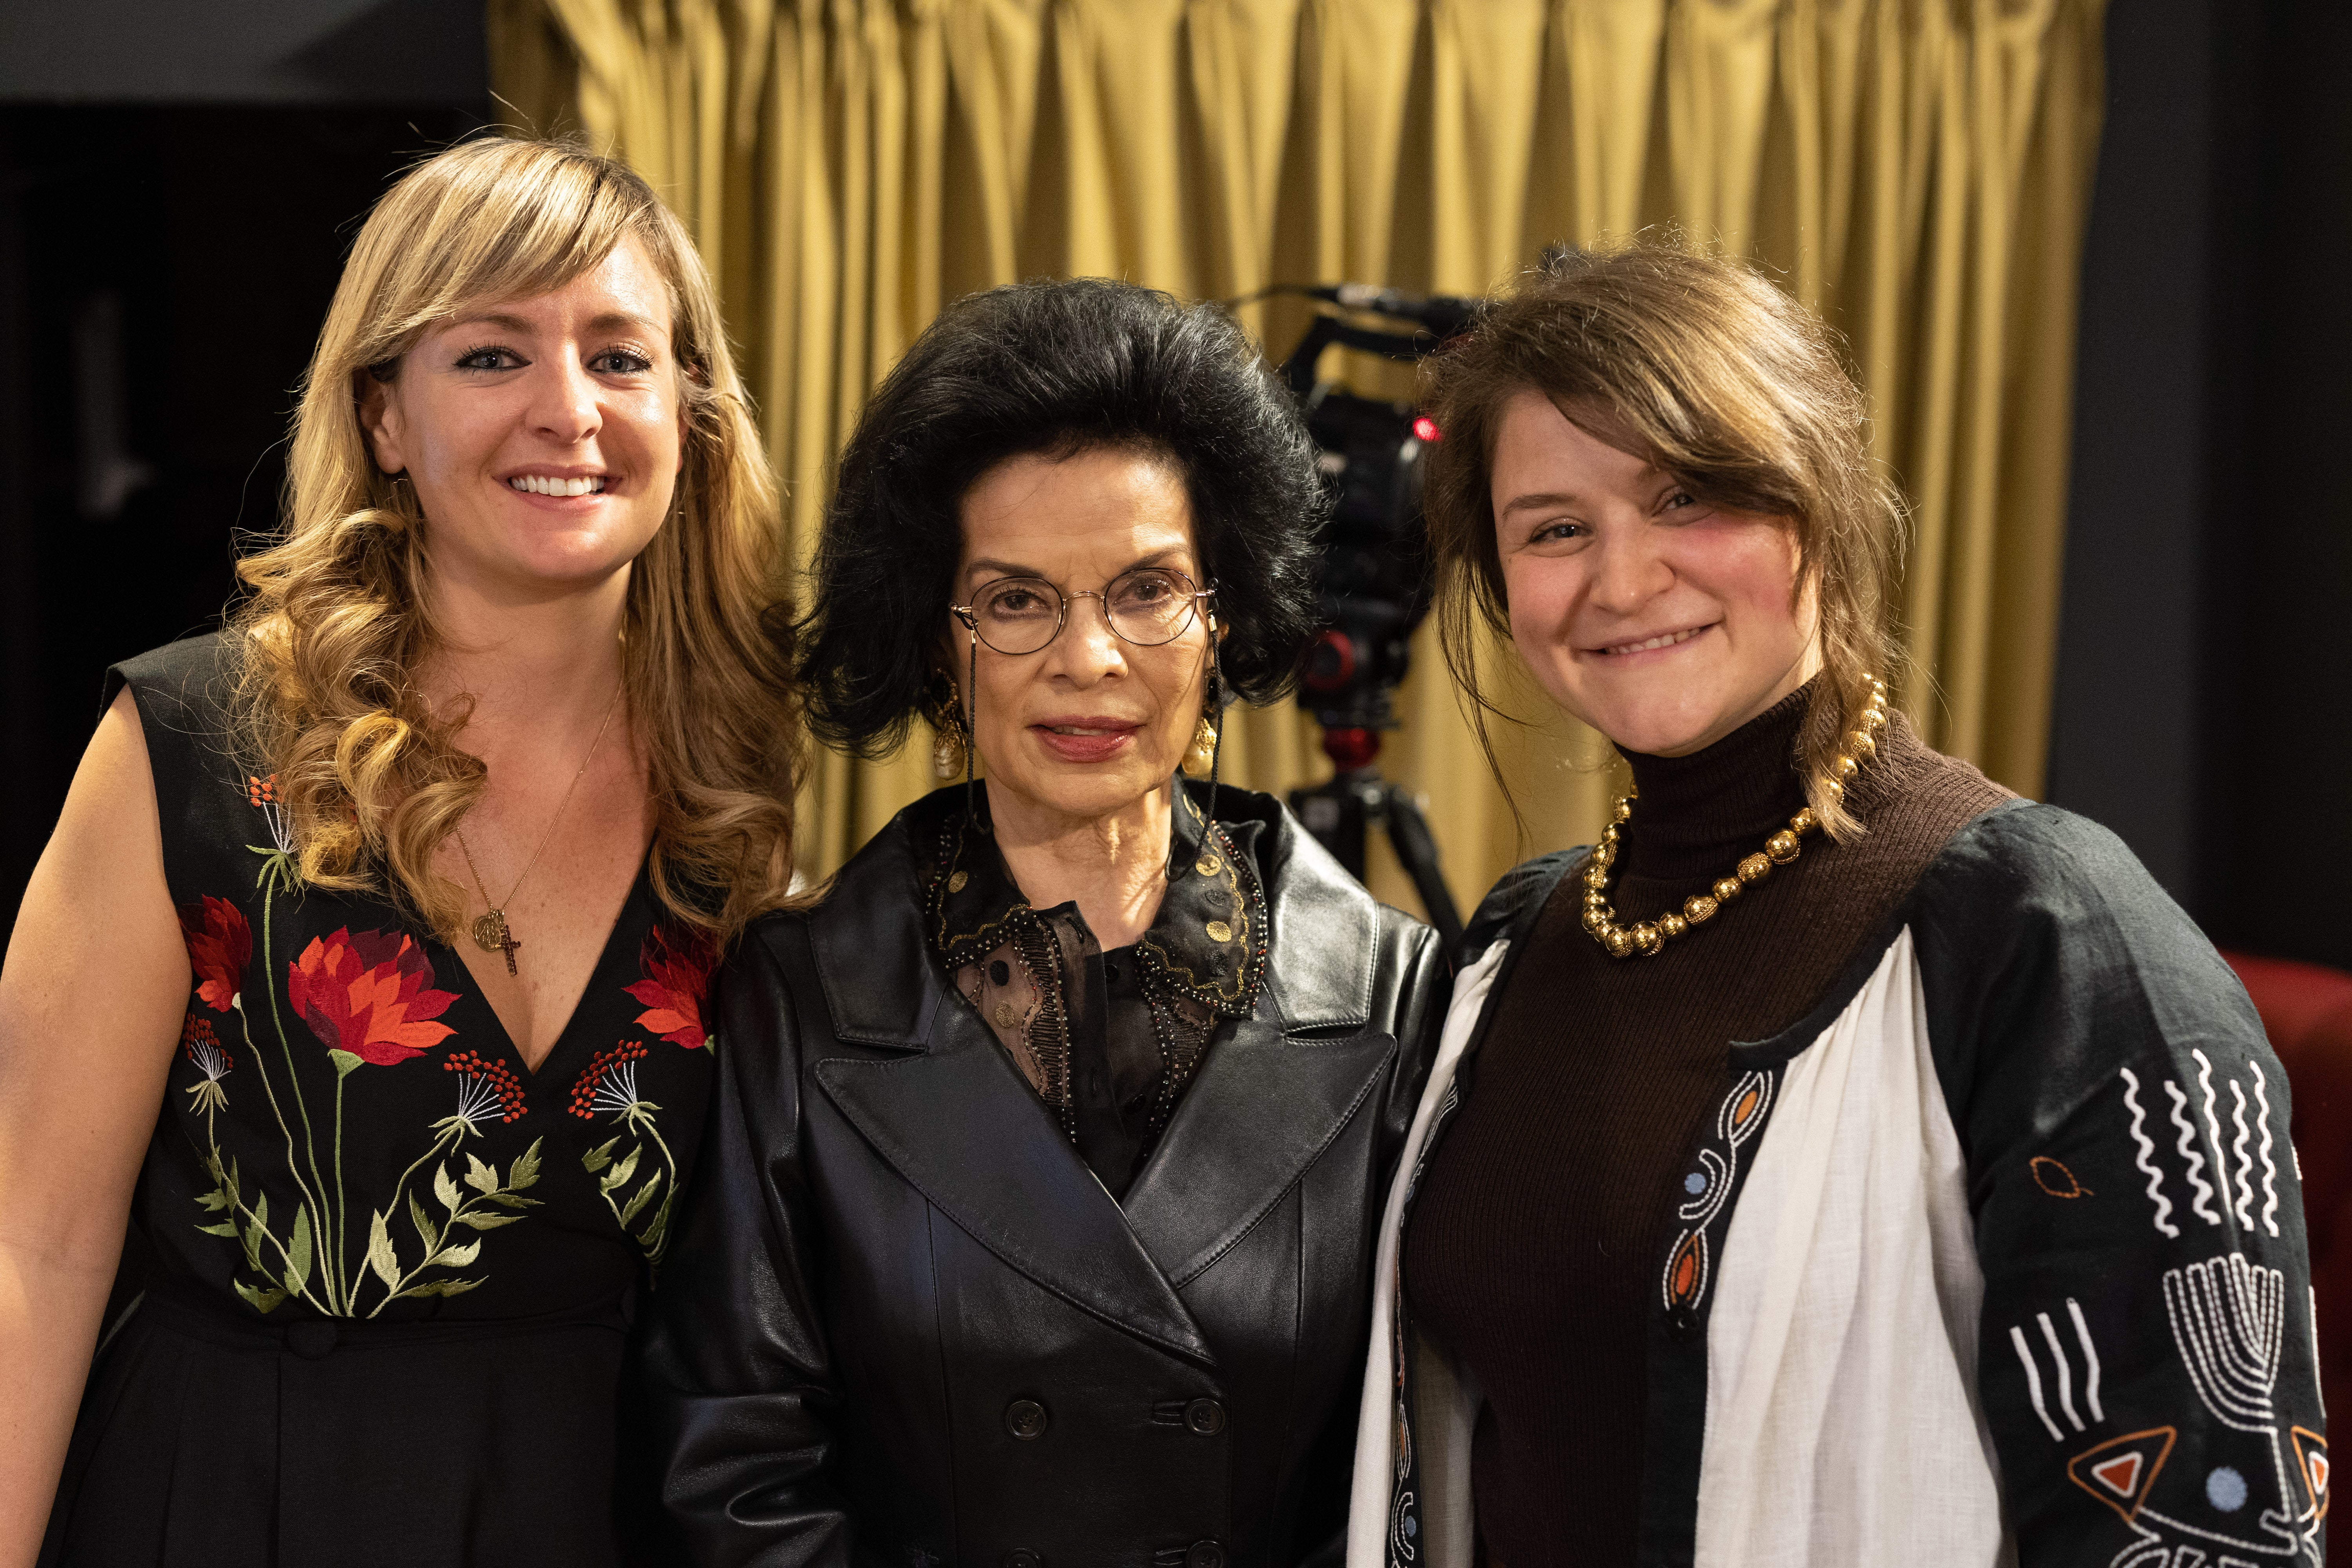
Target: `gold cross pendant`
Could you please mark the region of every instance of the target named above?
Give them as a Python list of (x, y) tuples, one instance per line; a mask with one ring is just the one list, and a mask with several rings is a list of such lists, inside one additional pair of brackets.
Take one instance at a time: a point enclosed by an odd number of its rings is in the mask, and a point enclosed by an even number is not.
[(492, 909), (473, 922), (472, 933), (478, 946), (486, 952), (502, 952), (509, 975), (520, 974), (514, 953), (521, 944), (511, 933), (502, 910)]

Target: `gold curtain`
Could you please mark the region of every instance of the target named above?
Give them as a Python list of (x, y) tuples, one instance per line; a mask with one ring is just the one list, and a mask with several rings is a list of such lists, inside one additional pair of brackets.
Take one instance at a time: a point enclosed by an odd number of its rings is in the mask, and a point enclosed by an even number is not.
[[(1874, 440), (1916, 507), (1901, 602), (1913, 666), (1902, 696), (1930, 740), (2029, 795), (2042, 784), (2054, 638), (2079, 245), (2101, 100), (2101, 0), (489, 0), (494, 79), (514, 119), (538, 130), (580, 129), (642, 170), (677, 208), (714, 265), (789, 500), (789, 548), (804, 560), (837, 449), (865, 395), (943, 301), (983, 286), (1041, 275), (1117, 275), (1201, 299), (1238, 296), (1274, 281), (1367, 281), (1457, 294), (1496, 289), (1554, 239), (1588, 245), (1672, 222), (1697, 242), (1758, 259), (1843, 331), (1874, 405)], [(1451, 884), (1465, 908), (1514, 859), (1591, 836), (1610, 789), (1601, 746), (1523, 689), (1496, 739), (1520, 816), (1493, 785), (1426, 630), (1383, 765), (1426, 795)], [(824, 873), (930, 783), (924, 745), (877, 765), (824, 756), (804, 798), (803, 865)], [(1290, 709), (1242, 714), (1229, 734), (1228, 777), (1272, 790), (1327, 777), (1309, 724)], [(1304, 325), (1304, 308), (1279, 300), (1244, 308), (1244, 320), (1278, 355)], [(1402, 395), (1399, 369), (1335, 350), (1326, 374)], [(1376, 859), (1374, 887), (1412, 908), (1398, 868)]]

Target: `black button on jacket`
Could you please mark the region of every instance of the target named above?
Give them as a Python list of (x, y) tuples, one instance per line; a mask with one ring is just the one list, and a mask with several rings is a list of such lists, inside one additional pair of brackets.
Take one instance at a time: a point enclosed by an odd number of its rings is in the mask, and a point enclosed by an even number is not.
[(1255, 817), (1271, 946), (1267, 979), (1253, 1017), (1221, 1023), (1197, 1076), (1121, 1205), (1111, 1198), (983, 1023), (928, 953), (910, 807), (853, 859), (815, 910), (770, 916), (751, 930), (719, 982), (719, 1084), (685, 1227), (663, 1272), (647, 1358), (667, 1504), (684, 1560), (698, 1563), (1077, 1568), (1288, 1565), (1337, 1543), (1344, 1523), (1380, 1205), (1436, 1044), (1448, 984), (1434, 934), (1371, 900), (1271, 797), (1223, 789), (1220, 818)]

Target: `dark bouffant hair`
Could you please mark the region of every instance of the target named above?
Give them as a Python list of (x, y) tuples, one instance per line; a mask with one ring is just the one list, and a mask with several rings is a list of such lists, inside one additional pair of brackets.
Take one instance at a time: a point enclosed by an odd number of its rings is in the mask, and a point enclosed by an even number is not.
[(902, 742), (935, 668), (961, 552), (960, 502), (971, 486), (996, 464), (1029, 453), (1064, 458), (1103, 447), (1144, 449), (1170, 463), (1187, 487), (1198, 556), (1226, 637), (1218, 658), (1227, 691), (1261, 703), (1286, 693), (1318, 626), (1315, 576), (1323, 495), (1300, 411), (1236, 322), (1213, 304), (1184, 306), (1163, 292), (1108, 279), (1080, 279), (1004, 286), (952, 303), (927, 328), (867, 402), (845, 452), (816, 551), (799, 663), (811, 729), (824, 741), (866, 757), (887, 754)]

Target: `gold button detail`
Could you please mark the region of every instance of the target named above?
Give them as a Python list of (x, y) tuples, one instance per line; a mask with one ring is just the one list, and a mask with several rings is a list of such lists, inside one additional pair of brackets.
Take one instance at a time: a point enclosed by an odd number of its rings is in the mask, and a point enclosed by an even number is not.
[(1214, 876), (1222, 868), (1222, 861), (1214, 855), (1205, 855), (1197, 860), (1194, 868), (1197, 873), (1204, 877)]
[(960, 893), (968, 885), (969, 879), (968, 874), (961, 869), (951, 873), (947, 884), (950, 893)]
[(1017, 1011), (1010, 1002), (1000, 1002), (994, 1010), (993, 1017), (996, 1024), (1001, 1027), (1010, 1029), (1016, 1026), (1019, 1016)]
[(1220, 942), (1230, 942), (1233, 938), (1233, 931), (1231, 926), (1223, 921), (1213, 921), (1207, 922), (1205, 928), (1206, 933), (1214, 941)]

